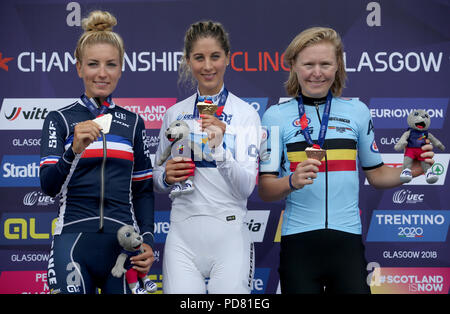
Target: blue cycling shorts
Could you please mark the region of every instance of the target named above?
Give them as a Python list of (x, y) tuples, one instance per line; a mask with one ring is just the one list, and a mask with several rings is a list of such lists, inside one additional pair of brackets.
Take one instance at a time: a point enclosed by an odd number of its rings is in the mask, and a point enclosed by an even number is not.
[(59, 235), (55, 235), (52, 244), (47, 274), (47, 279), (51, 293), (74, 294), (93, 294), (98, 293), (99, 288), (101, 293), (110, 294), (127, 294), (131, 293), (126, 282), (125, 276), (118, 278), (112, 276), (111, 271), (121, 250), (115, 233), (64, 233)]

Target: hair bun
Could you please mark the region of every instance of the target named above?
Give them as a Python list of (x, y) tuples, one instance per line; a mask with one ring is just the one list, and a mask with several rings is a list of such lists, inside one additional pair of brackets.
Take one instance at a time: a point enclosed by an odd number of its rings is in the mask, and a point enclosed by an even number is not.
[(86, 32), (91, 31), (112, 31), (113, 26), (117, 25), (117, 21), (115, 17), (108, 12), (104, 11), (96, 10), (98, 11), (92, 11), (87, 18), (82, 19), (82, 27)]

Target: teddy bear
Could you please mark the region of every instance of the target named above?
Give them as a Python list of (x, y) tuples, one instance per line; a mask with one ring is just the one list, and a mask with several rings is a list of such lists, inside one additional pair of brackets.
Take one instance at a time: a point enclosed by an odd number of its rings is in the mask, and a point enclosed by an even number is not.
[[(119, 278), (125, 273), (127, 283), (133, 294), (145, 294), (155, 292), (157, 289), (157, 285), (147, 277), (147, 273), (142, 273), (132, 268), (132, 265), (129, 258), (140, 254), (144, 251), (142, 247), (143, 239), (135, 230), (133, 226), (129, 225), (123, 225), (117, 232), (117, 238), (119, 243), (122, 247), (121, 253), (119, 255), (116, 260), (115, 266), (113, 267), (111, 272), (113, 276)], [(138, 278), (143, 281), (143, 287), (141, 287)]]
[(443, 151), (445, 147), (439, 140), (428, 131), (431, 123), (430, 117), (426, 111), (421, 109), (417, 110), (413, 110), (407, 117), (407, 122), (409, 127), (406, 132), (404, 132), (397, 143), (393, 148), (397, 151), (401, 151), (405, 150), (404, 153), (403, 169), (400, 175), (401, 182), (406, 183), (410, 182), (412, 178), (411, 167), (414, 160), (420, 161), (421, 166), (425, 174), (426, 182), (430, 184), (437, 182), (438, 177), (432, 170), (431, 165), (425, 162), (425, 159), (420, 157), (423, 152), (421, 147), (426, 144), (426, 139), (428, 139), (432, 145)]
[[(157, 165), (160, 166), (171, 156), (174, 158), (191, 158), (191, 152), (193, 152), (196, 161), (207, 157), (202, 153), (202, 148), (190, 139), (190, 129), (186, 122), (180, 120), (176, 120), (171, 123), (165, 132), (165, 136), (171, 144), (165, 150), (157, 161)], [(171, 191), (169, 195), (170, 199), (172, 200), (179, 195), (192, 193), (194, 190), (194, 185), (189, 176), (185, 181), (174, 183)]]

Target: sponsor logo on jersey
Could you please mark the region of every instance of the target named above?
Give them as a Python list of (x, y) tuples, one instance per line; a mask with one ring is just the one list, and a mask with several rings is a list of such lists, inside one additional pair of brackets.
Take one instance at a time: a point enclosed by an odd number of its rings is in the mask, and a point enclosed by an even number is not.
[[(310, 123), (311, 125), (311, 119), (306, 117), (305, 115), (301, 118), (303, 119), (299, 118), (295, 119), (292, 123), (293, 126), (296, 127), (302, 127), (302, 123), (304, 123), (305, 126), (310, 126), (311, 128)], [(306, 122), (302, 120), (305, 118), (306, 118), (307, 125), (306, 123), (303, 122)]]
[(334, 130), (338, 133), (342, 134), (348, 131), (352, 132), (351, 131), (353, 130), (351, 128), (338, 126), (328, 126), (328, 130)]
[(378, 147), (376, 143), (375, 139), (374, 139), (371, 145), (370, 149), (372, 152), (379, 153)]

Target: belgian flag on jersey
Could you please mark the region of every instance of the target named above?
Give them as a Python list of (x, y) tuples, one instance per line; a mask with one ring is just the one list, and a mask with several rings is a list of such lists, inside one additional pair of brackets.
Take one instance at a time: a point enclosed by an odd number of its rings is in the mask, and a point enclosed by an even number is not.
[[(357, 151), (356, 142), (352, 139), (345, 139), (339, 138), (337, 139), (331, 139), (325, 140), (323, 147), (327, 153), (326, 157), (328, 166), (328, 171), (356, 171), (357, 169), (356, 163)], [(290, 169), (293, 173), (299, 163), (307, 159), (305, 149), (309, 146), (306, 141), (291, 143), (286, 144), (287, 150), (287, 156), (290, 163)], [(325, 172), (325, 158), (320, 162), (322, 163), (319, 168), (319, 172)]]

